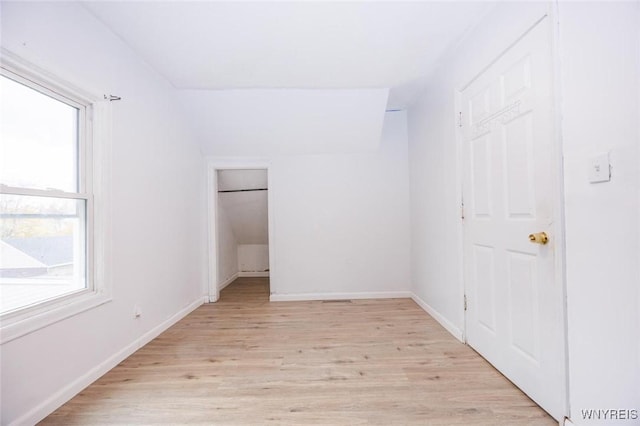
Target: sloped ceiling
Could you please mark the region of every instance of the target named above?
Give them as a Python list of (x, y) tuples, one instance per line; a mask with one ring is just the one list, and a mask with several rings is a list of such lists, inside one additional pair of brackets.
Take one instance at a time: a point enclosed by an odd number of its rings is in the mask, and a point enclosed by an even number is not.
[(219, 170), (217, 182), (219, 191), (227, 191), (250, 190), (261, 189), (268, 188), (267, 173), (265, 169), (229, 169), (225, 170)]
[(282, 2), (174, 1), (84, 2), (86, 8), (116, 33), (154, 68), (179, 89), (271, 89), (275, 88), (318, 89), (391, 89), (389, 107), (404, 107), (415, 94), (414, 85), (434, 67), (441, 56), (492, 4), (483, 2), (395, 2), (361, 1), (349, 2), (315, 1)]
[[(268, 244), (268, 216), (267, 191), (248, 191), (244, 192), (220, 192), (218, 196), (219, 206), (225, 210), (235, 237), (238, 244)], [(268, 188), (266, 170), (220, 170), (218, 174), (218, 191), (256, 189)]]
[(386, 109), (405, 109), (420, 93), (423, 83), (440, 59), (494, 4), (485, 2), (385, 1), (300, 1), (286, 2), (264, 1), (89, 1), (81, 3), (179, 91), (178, 99), (199, 140), (202, 153), (208, 156), (261, 156), (334, 154), (372, 152), (378, 148)]
[(257, 89), (253, 90), (227, 90), (223, 91), (189, 90), (179, 94), (191, 125), (201, 134), (201, 149), (204, 154), (214, 156), (261, 156), (351, 153), (375, 150), (379, 145), (388, 93), (386, 89), (304, 90), (297, 89)]

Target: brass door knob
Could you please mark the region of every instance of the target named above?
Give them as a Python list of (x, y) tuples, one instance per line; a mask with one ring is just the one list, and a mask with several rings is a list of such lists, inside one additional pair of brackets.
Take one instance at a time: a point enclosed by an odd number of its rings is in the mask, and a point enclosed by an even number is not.
[(529, 240), (534, 243), (541, 244), (543, 245), (547, 243), (549, 239), (547, 234), (544, 232), (540, 232), (538, 233), (534, 233), (529, 235)]

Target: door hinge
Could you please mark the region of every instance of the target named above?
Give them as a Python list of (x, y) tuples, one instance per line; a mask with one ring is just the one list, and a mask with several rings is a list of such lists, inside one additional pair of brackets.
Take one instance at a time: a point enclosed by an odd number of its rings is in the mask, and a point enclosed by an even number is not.
[(460, 210), (461, 219), (464, 220), (465, 218), (464, 206), (464, 202), (462, 200)]
[(458, 127), (463, 127), (463, 123), (462, 112), (459, 112), (458, 119)]
[(467, 297), (465, 293), (463, 300), (464, 300), (464, 311), (467, 311)]

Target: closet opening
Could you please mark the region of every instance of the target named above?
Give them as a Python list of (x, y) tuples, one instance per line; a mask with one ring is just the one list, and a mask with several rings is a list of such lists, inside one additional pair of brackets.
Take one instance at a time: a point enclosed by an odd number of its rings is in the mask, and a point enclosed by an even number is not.
[(229, 288), (228, 292), (243, 291), (234, 288), (251, 286), (253, 297), (263, 298), (268, 302), (270, 293), (270, 274), (269, 200), (268, 170), (264, 168), (214, 168), (209, 171), (213, 181), (210, 192), (210, 213), (211, 234), (213, 250), (210, 254), (210, 301), (215, 303), (220, 297), (220, 292), (228, 286), (232, 285), (234, 289)]

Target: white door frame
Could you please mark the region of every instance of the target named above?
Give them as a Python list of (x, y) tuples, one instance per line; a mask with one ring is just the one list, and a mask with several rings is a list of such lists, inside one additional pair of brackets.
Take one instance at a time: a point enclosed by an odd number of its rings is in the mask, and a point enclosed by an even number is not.
[[(542, 18), (529, 28), (495, 57), (487, 66), (502, 55), (544, 19), (547, 19), (552, 42), (551, 51), (553, 95), (552, 103), (553, 107), (553, 121), (554, 139), (552, 143), (552, 179), (554, 191), (551, 195), (553, 206), (553, 223), (549, 225), (555, 241), (555, 283), (562, 286), (563, 299), (562, 304), (562, 326), (564, 338), (564, 380), (565, 384), (564, 397), (565, 416), (570, 418), (570, 407), (568, 335), (566, 268), (566, 255), (565, 210), (561, 113), (560, 63), (557, 4), (550, 4), (546, 18)], [(467, 345), (467, 327), (466, 300), (468, 278), (464, 272), (467, 260), (464, 255), (464, 241), (465, 229), (463, 217), (464, 213), (463, 185), (465, 172), (464, 167), (463, 132), (459, 122), (462, 109), (462, 92), (484, 71), (480, 69), (454, 90), (457, 162), (456, 166), (457, 192), (456, 196), (460, 206), (460, 211), (458, 251), (461, 260), (459, 276), (460, 289), (465, 298), (461, 303), (463, 314), (463, 327), (462, 334), (463, 342)]]
[(207, 236), (208, 258), (208, 299), (211, 304), (219, 299), (220, 290), (218, 280), (218, 192), (217, 171), (224, 170), (261, 169), (267, 171), (267, 178), (268, 186), (267, 197), (269, 264), (270, 287), (272, 294), (275, 287), (274, 272), (275, 261), (273, 207), (273, 186), (270, 174), (270, 163), (265, 160), (257, 160), (226, 158), (208, 158), (207, 163), (207, 216), (208, 232)]

